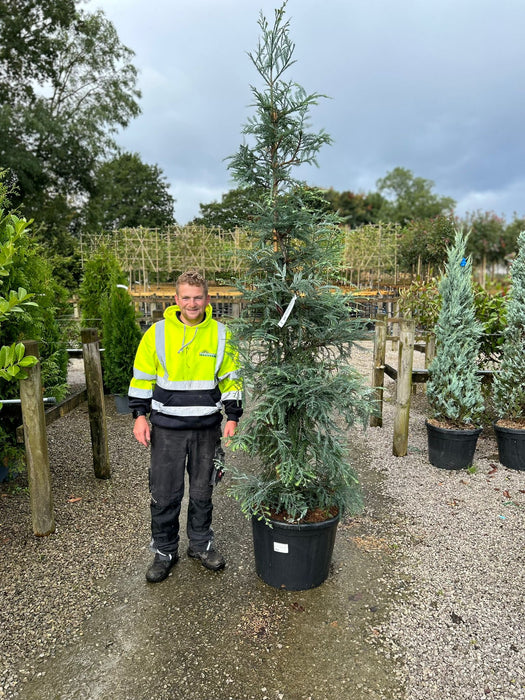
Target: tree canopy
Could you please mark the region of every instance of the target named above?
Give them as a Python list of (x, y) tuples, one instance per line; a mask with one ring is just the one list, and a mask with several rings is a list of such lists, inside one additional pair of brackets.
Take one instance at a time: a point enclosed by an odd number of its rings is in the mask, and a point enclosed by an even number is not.
[(223, 194), (220, 202), (200, 203), (200, 215), (194, 218), (191, 223), (195, 225), (203, 225), (209, 228), (218, 227), (228, 231), (244, 226), (255, 219), (260, 210), (260, 201), (263, 194), (252, 187), (238, 187)]
[(75, 216), (93, 187), (93, 174), (99, 162), (115, 151), (114, 134), (139, 114), (137, 80), (137, 72), (132, 63), (133, 52), (121, 43), (113, 25), (101, 11), (90, 13), (76, 8), (74, 0), (50, 0), (43, 4), (36, 0), (0, 0), (0, 163), (9, 169), (18, 191), (14, 203), (22, 206), (22, 212), (38, 219), (40, 237), (46, 241), (72, 229)]
[(329, 202), (331, 207), (341, 218), (343, 223), (350, 228), (354, 228), (379, 221), (379, 213), (384, 203), (384, 199), (380, 193), (374, 192), (365, 194), (348, 191), (338, 192), (332, 188), (323, 191), (325, 199)]
[(391, 221), (404, 224), (413, 219), (419, 219), (432, 218), (444, 214), (451, 213), (456, 203), (453, 198), (441, 196), (433, 192), (434, 182), (421, 177), (416, 177), (408, 168), (396, 167), (383, 178), (379, 179), (376, 184), (379, 192), (385, 199), (379, 213), (379, 219), (386, 221)]
[(99, 165), (96, 170), (92, 195), (86, 209), (86, 227), (89, 231), (112, 230), (128, 227), (138, 227), (159, 228), (174, 224), (174, 199), (168, 189), (168, 183), (159, 166), (144, 164), (137, 153), (124, 153)]

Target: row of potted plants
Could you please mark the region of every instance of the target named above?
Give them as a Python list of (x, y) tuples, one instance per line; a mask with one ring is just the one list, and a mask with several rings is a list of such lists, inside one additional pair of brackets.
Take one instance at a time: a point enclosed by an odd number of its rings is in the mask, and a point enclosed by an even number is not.
[[(482, 327), (475, 315), (472, 280), (472, 262), (465, 254), (467, 234), (457, 230), (453, 245), (449, 247), (445, 269), (439, 284), (441, 306), (436, 327), (436, 356), (429, 368), (429, 380), (427, 387), (429, 418), (426, 423), (428, 435), (429, 459), (435, 466), (454, 469), (468, 467), (472, 462), (485, 408), (478, 363)], [(500, 462), (505, 466), (516, 469), (525, 469), (525, 237), (524, 231), (518, 237), (518, 253), (511, 267), (511, 283), (506, 302), (507, 321), (500, 350), (500, 361), (494, 376), (491, 395), (496, 418), (494, 425), (498, 446)]]

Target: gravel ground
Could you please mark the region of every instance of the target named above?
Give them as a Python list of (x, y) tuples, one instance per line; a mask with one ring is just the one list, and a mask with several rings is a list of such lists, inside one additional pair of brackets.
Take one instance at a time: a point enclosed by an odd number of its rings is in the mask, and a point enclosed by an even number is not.
[(385, 474), (384, 489), (397, 505), (404, 522), (401, 544), (407, 577), (412, 583), (409, 597), (397, 605), (384, 631), (396, 653), (403, 653), (407, 700), (439, 699), (470, 700), (488, 698), (507, 700), (525, 697), (525, 472), (510, 470), (499, 464), (495, 438), (491, 430), (486, 428), (479, 439), (475, 456), (475, 473), (436, 469), (426, 460), (425, 398), (420, 394), (414, 398), (412, 405), (408, 455), (402, 459), (391, 456), (394, 403), (385, 404), (384, 427), (368, 429), (367, 440), (375, 468)]
[[(525, 472), (508, 470), (498, 463), (495, 439), (490, 429), (486, 429), (478, 442), (474, 472), (439, 470), (428, 463), (426, 455), (425, 396), (420, 387), (412, 402), (408, 456), (401, 458), (392, 457), (393, 382), (386, 380), (383, 428), (369, 428), (365, 437), (385, 495), (395, 508), (397, 559), (402, 570), (395, 573), (410, 583), (408, 593), (392, 603), (391, 612), (379, 631), (397, 661), (406, 689), (402, 700), (464, 700), (525, 698), (525, 622), (524, 615), (525, 565)], [(82, 406), (49, 427), (49, 450), (52, 469), (57, 533), (49, 538), (34, 538), (30, 531), (29, 499), (26, 492), (1, 496), (0, 549), (2, 557), (0, 623), (0, 698), (18, 698), (17, 687), (26, 676), (34, 675), (40, 661), (82, 636), (83, 623), (96, 611), (108, 604), (108, 577), (127, 568), (137, 567), (137, 551), (147, 557), (145, 545), (149, 536), (148, 499), (142, 448), (130, 439), (130, 417), (116, 415), (108, 401), (108, 419), (110, 423), (112, 480), (99, 482), (93, 480), (87, 406)], [(372, 363), (370, 349), (356, 354), (356, 363), (368, 376)], [(397, 356), (389, 350), (387, 361), (395, 366)]]

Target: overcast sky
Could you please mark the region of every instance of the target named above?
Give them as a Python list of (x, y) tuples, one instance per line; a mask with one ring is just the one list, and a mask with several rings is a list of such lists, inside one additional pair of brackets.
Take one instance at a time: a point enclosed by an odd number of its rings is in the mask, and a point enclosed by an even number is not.
[[(287, 7), (297, 63), (288, 75), (310, 92), (319, 92), (330, 96), (311, 111), (313, 128), (324, 128), (335, 141), (320, 152), (319, 168), (305, 168), (299, 176), (312, 185), (359, 192), (376, 191), (376, 181), (398, 165), (434, 182), (436, 193), (455, 198), (458, 212), (493, 211), (511, 221), (514, 214), (525, 215), (525, 0), (289, 0)], [(241, 129), (251, 111), (250, 84), (258, 84), (256, 72), (247, 54), (255, 49), (259, 33), (258, 19), (261, 9), (272, 24), (276, 0), (89, 0), (88, 9), (101, 8), (116, 27), (121, 41), (134, 51), (142, 94), (142, 114), (118, 138), (123, 149), (139, 153), (144, 162), (159, 165), (171, 185), (177, 222), (184, 224), (199, 213), (199, 204), (213, 201), (233, 187), (225, 159), (237, 151), (242, 139)]]

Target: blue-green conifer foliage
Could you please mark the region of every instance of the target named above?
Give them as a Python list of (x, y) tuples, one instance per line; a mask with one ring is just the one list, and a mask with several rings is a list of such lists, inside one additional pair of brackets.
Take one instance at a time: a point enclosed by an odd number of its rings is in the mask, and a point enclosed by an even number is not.
[(456, 230), (454, 244), (448, 248), (445, 270), (439, 284), (439, 291), (442, 299), (441, 308), (436, 328), (436, 355), (429, 368), (430, 379), (427, 385), (427, 395), (431, 418), (450, 423), (458, 427), (478, 423), (484, 408), (484, 403), (481, 388), (481, 381), (477, 373), (482, 324), (476, 319), (472, 281), (472, 258), (466, 256), (466, 247), (468, 235), (460, 230)]
[(373, 393), (349, 362), (352, 347), (363, 335), (363, 324), (351, 317), (350, 300), (330, 281), (336, 279), (340, 240), (337, 218), (327, 212), (323, 195), (294, 177), (299, 166), (316, 162), (317, 152), (331, 139), (324, 131), (314, 132), (309, 127), (309, 111), (322, 95), (308, 92), (285, 76), (294, 63), (294, 47), (284, 15), (285, 3), (275, 13), (275, 23), (271, 27), (262, 15), (259, 23), (262, 31), (257, 50), (250, 55), (263, 87), (252, 87), (255, 112), (242, 130), (246, 140), (230, 161), (230, 169), (239, 184), (262, 194), (254, 204), (255, 215), (249, 223), (252, 244), (246, 254), (247, 276), (238, 282), (246, 307), (234, 330), (242, 360), (245, 385), (253, 402), (250, 414), (244, 418), (232, 444), (249, 454), (258, 473), (234, 474), (232, 491), (246, 514), (265, 518), (270, 512), (283, 514), (287, 520), (298, 521), (313, 511), (355, 512), (360, 506), (360, 494), (343, 426), (367, 422), (374, 404)]
[(502, 359), (499, 367), (494, 376), (493, 391), (494, 407), (498, 418), (507, 418), (514, 420), (525, 418), (525, 231), (521, 231), (518, 238), (518, 254), (512, 265), (511, 272), (511, 283), (507, 305), (507, 325), (504, 331), (504, 340), (502, 350)]

